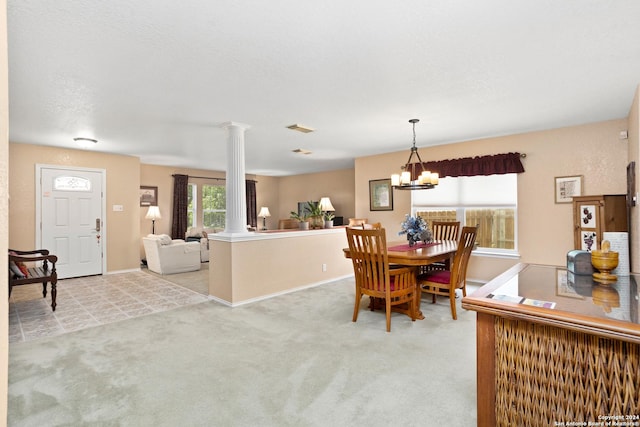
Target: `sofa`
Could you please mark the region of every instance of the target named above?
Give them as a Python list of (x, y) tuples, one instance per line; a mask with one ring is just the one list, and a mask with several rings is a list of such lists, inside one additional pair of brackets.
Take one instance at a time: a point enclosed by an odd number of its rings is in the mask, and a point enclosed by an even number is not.
[(201, 265), (200, 242), (187, 242), (181, 239), (171, 239), (171, 237), (165, 234), (158, 235), (150, 234), (142, 239), (146, 256), (147, 266), (149, 270), (159, 274), (173, 274), (200, 270)]
[(189, 242), (194, 241), (200, 243), (200, 258), (201, 262), (209, 262), (209, 243), (208, 236), (207, 232), (200, 228), (194, 227), (190, 227), (185, 234), (185, 241)]

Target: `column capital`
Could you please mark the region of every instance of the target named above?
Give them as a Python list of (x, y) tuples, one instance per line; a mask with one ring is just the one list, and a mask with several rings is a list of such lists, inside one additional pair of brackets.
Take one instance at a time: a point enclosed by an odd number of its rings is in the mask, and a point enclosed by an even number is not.
[(236, 122), (230, 121), (219, 124), (219, 127), (224, 129), (233, 128), (241, 128), (245, 130), (251, 128), (251, 126), (247, 124)]

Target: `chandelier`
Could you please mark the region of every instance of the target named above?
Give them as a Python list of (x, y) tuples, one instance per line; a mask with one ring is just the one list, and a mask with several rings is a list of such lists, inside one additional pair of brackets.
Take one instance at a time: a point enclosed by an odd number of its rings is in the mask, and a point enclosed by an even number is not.
[[(423, 170), (423, 163), (418, 152), (416, 145), (416, 140), (415, 125), (420, 119), (412, 119), (408, 121), (413, 124), (413, 143), (408, 161), (402, 168), (404, 170), (399, 174), (391, 174), (391, 183), (393, 188), (403, 190), (412, 190), (431, 189), (438, 185), (439, 179), (439, 174)], [(414, 156), (417, 157), (417, 162), (412, 160)]]

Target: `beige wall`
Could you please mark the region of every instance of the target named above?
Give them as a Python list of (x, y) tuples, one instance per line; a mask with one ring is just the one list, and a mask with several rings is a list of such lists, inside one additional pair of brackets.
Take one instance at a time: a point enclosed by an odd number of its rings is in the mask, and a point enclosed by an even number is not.
[[(9, 246), (18, 249), (33, 249), (35, 244), (35, 201), (36, 197), (35, 172), (35, 164), (41, 164), (102, 169), (106, 170), (106, 217), (105, 224), (107, 231), (106, 239), (107, 273), (135, 269), (139, 268), (138, 250), (140, 239), (139, 210), (139, 191), (140, 173), (139, 159), (135, 157), (115, 155), (86, 150), (63, 149), (51, 147), (11, 143), (9, 147), (10, 180), (9, 191), (11, 201), (9, 211)], [(122, 205), (124, 209), (120, 212), (113, 212), (112, 205)]]
[[(0, 48), (0, 237), (0, 253), (7, 253), (8, 245), (8, 201), (9, 197), (8, 184), (9, 175), (8, 168), (8, 128), (9, 122), (8, 85), (7, 37), (6, 0), (0, 0)], [(4, 290), (0, 298), (0, 313), (4, 314), (0, 318), (0, 425), (5, 425), (7, 418), (8, 356), (8, 308), (8, 266), (6, 262), (0, 264), (0, 287)]]
[[(205, 178), (225, 178), (225, 172), (186, 168), (179, 168), (168, 166), (161, 166), (141, 164), (140, 171), (140, 186), (158, 186), (158, 206), (162, 215), (162, 219), (156, 221), (156, 234), (171, 234), (172, 220), (173, 174), (184, 174), (190, 176), (189, 182), (197, 184), (200, 189), (203, 184), (210, 185), (217, 182), (224, 184), (224, 181), (217, 181)], [(273, 224), (277, 225), (278, 207), (279, 202), (278, 183), (279, 178), (252, 175), (248, 174), (245, 179), (256, 180), (256, 203), (258, 212), (261, 206), (269, 207), (272, 217), (267, 219), (267, 227)], [(142, 208), (140, 212), (140, 227), (142, 236), (151, 233), (151, 221), (144, 218), (148, 209)], [(263, 220), (259, 218), (257, 223), (261, 224)]]
[[(256, 204), (258, 211), (263, 206), (268, 207), (272, 216), (266, 220), (267, 229), (276, 229), (279, 219), (289, 218), (290, 211), (297, 210), (297, 201), (319, 200), (322, 196), (329, 196), (336, 210), (336, 214), (347, 217), (351, 216), (355, 213), (354, 192), (354, 169), (282, 177), (275, 177), (247, 175), (247, 179), (256, 180)], [(196, 176), (216, 178), (225, 178), (225, 172), (170, 167), (141, 164), (140, 173), (140, 185), (157, 186), (159, 207), (163, 216), (161, 220), (156, 221), (156, 234), (171, 234), (171, 208), (173, 189), (173, 174), (185, 174), (191, 176)], [(151, 232), (151, 222), (145, 219), (146, 209), (141, 209), (140, 214), (140, 224), (141, 234), (145, 235)], [(213, 182), (206, 179), (190, 178), (190, 181), (200, 185)], [(258, 225), (262, 225), (262, 219), (258, 217)]]
[[(626, 194), (626, 168), (629, 145), (627, 141), (619, 139), (619, 131), (627, 129), (627, 119), (622, 119), (579, 126), (479, 140), (419, 149), (422, 160), (436, 160), (511, 152), (521, 152), (528, 156), (522, 161), (526, 172), (518, 176), (518, 229), (519, 249), (522, 262), (561, 265), (566, 264), (566, 253), (573, 248), (573, 220), (571, 204), (554, 204), (554, 176), (584, 175), (584, 194)], [(356, 203), (356, 215), (380, 222), (387, 228), (390, 240), (396, 236), (393, 230), (397, 230), (405, 214), (410, 212), (410, 192), (394, 191), (394, 211), (375, 212), (369, 211), (368, 180), (385, 178), (396, 172), (406, 160), (408, 150), (399, 152), (356, 159), (355, 167)], [(467, 277), (476, 280), (488, 280), (517, 261), (476, 256), (472, 258)]]
[(347, 245), (344, 227), (323, 230), (276, 232), (275, 234), (259, 233), (244, 240), (230, 241), (222, 236), (217, 236), (210, 242), (211, 258), (223, 262), (212, 262), (209, 271), (209, 293), (217, 299), (232, 305), (237, 305), (338, 279), (353, 274), (352, 262), (345, 258), (342, 249)]
[[(155, 227), (156, 234), (166, 234), (171, 235), (172, 219), (173, 189), (174, 182), (173, 177), (174, 174), (180, 174), (212, 178), (225, 178), (224, 172), (172, 167), (141, 164), (140, 169), (140, 185), (145, 186), (154, 186), (158, 187), (158, 204), (162, 217), (160, 220), (156, 220)], [(144, 219), (148, 209), (143, 206), (140, 210), (140, 223), (141, 237), (151, 233), (152, 229), (152, 225), (150, 220)], [(203, 184), (224, 183), (224, 181), (218, 181), (207, 179), (201, 179), (191, 178), (190, 181), (200, 186)]]
[[(280, 179), (280, 177), (257, 176), (256, 193), (256, 200), (257, 212), (259, 213), (261, 207), (268, 207), (271, 217), (267, 218), (265, 222), (267, 229), (276, 229), (278, 225), (278, 219), (281, 215), (280, 208), (280, 202), (281, 196), (278, 188)], [(263, 222), (262, 218), (258, 218), (258, 227), (262, 227)]]
[(279, 219), (290, 218), (290, 211), (297, 211), (297, 202), (316, 201), (325, 196), (329, 196), (335, 209), (336, 216), (342, 216), (346, 219), (355, 215), (355, 187), (354, 183), (355, 173), (354, 169), (346, 169), (327, 172), (306, 174), (279, 178), (278, 192), (280, 196), (278, 209)]
[[(640, 90), (640, 86), (636, 91), (630, 111), (628, 119), (628, 139), (629, 151), (628, 162), (635, 162), (635, 170), (636, 176), (635, 183), (636, 195), (640, 188)], [(631, 238), (631, 269), (636, 272), (640, 271), (640, 215), (639, 211), (640, 201), (639, 199), (631, 210), (631, 234), (637, 238)]]
[[(627, 120), (623, 119), (560, 129), (472, 141), (420, 149), (422, 158), (433, 160), (516, 151), (528, 154), (523, 162), (526, 170), (518, 179), (519, 201), (519, 245), (522, 261), (563, 265), (566, 252), (572, 248), (572, 221), (571, 204), (554, 204), (554, 176), (584, 175), (584, 194), (625, 193), (627, 155), (637, 157), (638, 133), (637, 98), (631, 113), (637, 123), (629, 128), (629, 142), (618, 139), (619, 131), (627, 129)], [(171, 233), (172, 174), (180, 173), (192, 176), (224, 177), (224, 172), (149, 165), (140, 164), (137, 158), (80, 150), (72, 150), (12, 143), (9, 147), (11, 171), (10, 193), (12, 197), (9, 218), (12, 230), (22, 230), (9, 236), (9, 244), (18, 247), (32, 247), (35, 239), (35, 201), (34, 165), (38, 163), (100, 168), (107, 169), (108, 272), (137, 268), (143, 253), (140, 237), (152, 231), (150, 221), (145, 219), (146, 209), (138, 207), (138, 185), (158, 186), (158, 203), (164, 218), (156, 222), (156, 233)], [(372, 222), (380, 221), (389, 231), (390, 241), (397, 236), (394, 231), (410, 208), (410, 192), (394, 191), (394, 211), (369, 211), (369, 180), (389, 177), (406, 159), (406, 151), (392, 153), (355, 159), (355, 169), (282, 177), (246, 176), (257, 181), (257, 207), (268, 206), (273, 217), (267, 219), (267, 228), (276, 229), (278, 218), (289, 218), (289, 211), (297, 209), (297, 201), (316, 200), (325, 195), (331, 197), (337, 215), (345, 217), (367, 217)], [(516, 262), (512, 259), (472, 257), (468, 277), (477, 280), (488, 280)], [(125, 212), (112, 212), (112, 204), (124, 204)], [(135, 249), (122, 252), (122, 247)]]

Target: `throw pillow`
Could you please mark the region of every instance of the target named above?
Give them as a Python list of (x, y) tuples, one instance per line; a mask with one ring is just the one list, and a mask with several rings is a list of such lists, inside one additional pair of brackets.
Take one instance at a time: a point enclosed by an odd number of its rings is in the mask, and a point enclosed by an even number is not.
[(9, 266), (11, 271), (14, 275), (15, 278), (25, 278), (26, 276), (22, 272), (15, 262), (11, 261)]
[(165, 234), (161, 235), (160, 236), (160, 244), (163, 245), (170, 245), (172, 242), (172, 240), (170, 236)]
[(16, 262), (17, 267), (18, 267), (25, 277), (28, 277), (28, 269), (24, 262)]

